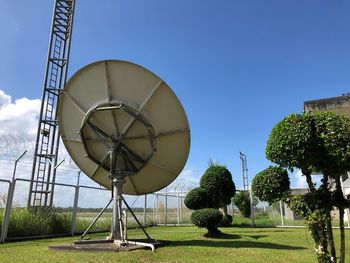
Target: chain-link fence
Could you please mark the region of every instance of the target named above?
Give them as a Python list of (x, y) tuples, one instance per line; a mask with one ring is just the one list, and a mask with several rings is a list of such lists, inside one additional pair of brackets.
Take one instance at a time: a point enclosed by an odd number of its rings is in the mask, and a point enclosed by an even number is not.
[[(54, 188), (53, 205), (49, 207), (39, 207), (28, 206), (28, 200), (30, 180), (26, 179), (15, 179), (13, 183), (7, 180), (0, 180), (0, 207), (1, 243), (6, 240), (47, 236), (69, 235), (83, 233), (100, 213), (104, 208), (104, 212), (89, 231), (94, 232), (109, 231), (111, 227), (112, 209), (110, 202), (112, 194), (109, 190), (99, 187), (56, 183)], [(169, 191), (140, 196), (129, 196), (125, 195), (125, 199), (132, 211), (127, 213), (127, 223), (129, 228), (139, 226), (134, 217), (144, 226), (156, 225), (186, 225), (191, 224), (190, 216), (193, 211), (189, 210), (184, 204), (184, 200), (188, 191)], [(246, 216), (234, 205), (228, 206), (228, 213), (233, 215), (233, 226), (280, 227), (304, 227), (304, 219), (299, 217), (290, 210), (287, 204), (280, 202), (270, 205), (253, 197), (253, 212)], [(333, 212), (333, 225), (337, 227), (339, 223), (337, 210)], [(350, 227), (349, 219), (349, 210), (347, 209), (345, 215), (346, 226)], [(293, 189), (295, 193), (303, 194), (307, 189)], [(344, 194), (350, 194), (350, 187), (343, 187)], [(125, 204), (122, 209), (127, 210)]]
[[(76, 217), (75, 225), (73, 228), (73, 233), (83, 233), (93, 221), (101, 211), (109, 202), (111, 198), (111, 192), (103, 188), (99, 188), (86, 186), (78, 186), (78, 199), (77, 201), (75, 219)], [(109, 207), (107, 207), (106, 211), (102, 214), (98, 221), (95, 223), (91, 229), (91, 232), (95, 232), (106, 231), (110, 230), (111, 226), (112, 209)]]
[[(269, 227), (305, 227), (305, 219), (295, 213), (289, 208), (287, 204), (281, 201), (270, 205), (268, 203), (259, 201), (258, 199), (253, 196), (253, 212), (245, 216), (241, 213), (237, 207), (233, 206), (233, 225), (238, 226), (246, 226)], [(339, 227), (339, 214), (337, 209), (334, 209), (331, 214), (332, 216), (332, 223), (333, 227)], [(350, 228), (350, 210), (346, 208), (344, 219), (346, 227)], [(308, 189), (304, 188), (300, 188), (296, 189), (292, 189), (292, 194), (300, 194), (302, 195), (308, 192)], [(345, 195), (350, 194), (350, 187), (343, 187), (343, 191)], [(246, 192), (249, 194), (251, 192)]]

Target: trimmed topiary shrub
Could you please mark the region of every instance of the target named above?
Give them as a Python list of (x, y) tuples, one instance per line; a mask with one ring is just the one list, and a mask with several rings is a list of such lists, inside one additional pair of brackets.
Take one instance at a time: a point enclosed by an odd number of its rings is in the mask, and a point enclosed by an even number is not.
[(207, 235), (209, 236), (216, 235), (220, 233), (221, 233), (217, 228), (220, 224), (223, 218), (223, 216), (221, 212), (217, 209), (211, 208), (205, 208), (193, 212), (191, 216), (191, 219), (192, 223), (201, 228), (206, 228), (208, 231)]
[(290, 181), (288, 176), (288, 172), (284, 169), (280, 167), (276, 166), (271, 166), (257, 174), (253, 179), (252, 184), (252, 189), (254, 193), (261, 201), (267, 201), (270, 205), (289, 196), (290, 192)]
[(200, 182), (200, 187), (206, 190), (210, 195), (212, 203), (210, 207), (217, 208), (225, 207), (231, 203), (231, 199), (235, 194), (236, 190), (234, 182), (233, 183), (231, 174), (227, 168), (223, 166), (219, 165), (211, 165), (205, 172), (203, 176), (201, 177)]
[(209, 200), (209, 195), (206, 190), (200, 187), (199, 187), (191, 190), (186, 196), (184, 200), (184, 203), (188, 209), (196, 210), (210, 207)]
[(315, 165), (322, 156), (320, 155), (321, 151), (321, 146), (315, 133), (316, 129), (315, 128), (313, 116), (309, 114), (290, 114), (277, 124), (272, 130), (267, 142), (266, 149), (265, 151), (267, 159), (281, 166), (292, 170), (296, 168), (303, 170), (303, 174), (313, 171), (308, 171), (311, 166)]

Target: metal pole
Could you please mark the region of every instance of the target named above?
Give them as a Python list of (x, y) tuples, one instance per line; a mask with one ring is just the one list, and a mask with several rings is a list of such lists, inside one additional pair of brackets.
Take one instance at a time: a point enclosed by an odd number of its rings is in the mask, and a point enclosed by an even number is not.
[(158, 198), (158, 194), (156, 194), (156, 226), (159, 221), (159, 209), (158, 206), (159, 208)]
[(144, 197), (144, 207), (143, 216), (143, 220), (144, 222), (143, 223), (145, 227), (147, 223), (147, 194), (145, 194)]
[(177, 224), (180, 225), (180, 202), (179, 193), (177, 193)]
[(27, 153), (27, 150), (26, 149), (15, 161), (15, 163), (13, 171), (12, 182), (9, 182), (9, 187), (8, 192), (5, 209), (4, 212), (3, 220), (2, 224), (1, 231), (0, 243), (3, 243), (7, 237), (8, 228), (9, 226), (10, 212), (12, 208), (12, 204), (14, 192), (15, 182), (15, 178), (17, 166), (17, 164), (22, 157)]
[(183, 198), (181, 195), (180, 200), (180, 221), (182, 224), (183, 220)]
[(278, 202), (280, 203), (280, 209), (281, 221), (281, 225), (284, 226), (284, 219), (283, 212), (282, 201)]
[[(168, 206), (167, 202), (168, 204), (167, 200), (168, 202), (167, 195), (166, 193), (165, 198), (165, 205), (164, 220), (164, 225), (167, 225), (167, 204)], [(166, 191), (167, 193), (167, 189), (166, 187)]]
[(183, 189), (185, 188), (185, 184), (181, 189), (180, 205), (180, 220), (182, 224), (183, 221)]
[[(112, 227), (112, 233), (111, 239), (114, 240), (119, 240), (123, 243), (125, 243), (125, 240), (123, 240), (124, 235), (123, 232), (122, 208), (122, 187), (125, 181), (124, 177), (121, 173), (121, 171), (115, 171), (114, 166), (115, 165), (111, 165), (111, 170), (113, 170), (112, 176), (114, 177), (113, 182), (113, 219), (114, 221)], [(111, 164), (115, 164), (115, 156), (113, 151), (111, 151)]]
[[(348, 208), (349, 209), (344, 209), (346, 217), (347, 217), (348, 228), (350, 228), (350, 209)], [(345, 195), (345, 189), (343, 185), (343, 180), (341, 180), (341, 183), (343, 195)]]
[(153, 195), (154, 200), (153, 198), (153, 202), (152, 217), (153, 225), (155, 225), (155, 204), (156, 206), (155, 202), (156, 200)]
[[(50, 201), (49, 205), (52, 206), (53, 202), (54, 191), (55, 183), (55, 178), (52, 182), (51, 193), (50, 197)], [(56, 171), (59, 166), (66, 160), (64, 159), (62, 159), (58, 164), (54, 165), (53, 169), (53, 173), (56, 178)], [(53, 163), (49, 160), (48, 160), (51, 165)], [(58, 151), (58, 148), (57, 149)]]
[(10, 182), (6, 203), (2, 225), (1, 230), (0, 244), (6, 241), (8, 231), (10, 216), (10, 212), (12, 208), (13, 197), (14, 193), (15, 185), (16, 180), (12, 181), (14, 182)]
[(15, 178), (16, 171), (17, 167), (17, 164), (22, 157), (27, 153), (27, 150), (26, 150), (15, 160), (14, 171), (13, 169), (12, 183), (14, 182)]
[(80, 170), (78, 171), (77, 172), (78, 175), (77, 180), (77, 184), (75, 188), (74, 202), (73, 205), (72, 215), (71, 230), (71, 235), (75, 235), (74, 234), (76, 230), (76, 220), (78, 204), (80, 188), (79, 186), (80, 184), (80, 178), (81, 170)]
[(253, 197), (251, 187), (250, 188), (250, 192), (249, 190), (250, 197), (250, 201), (251, 215), (252, 223), (252, 227), (253, 227), (257, 226), (255, 224), (255, 214), (254, 210)]
[(145, 229), (139, 221), (138, 219), (134, 213), (131, 208), (127, 203), (125, 199), (122, 196), (122, 199), (125, 205), (132, 215), (137, 223), (140, 227), (141, 229), (147, 237), (148, 239), (152, 239), (145, 230)]
[(86, 236), (88, 232), (97, 221), (100, 217), (105, 211), (108, 207), (112, 201), (114, 199), (110, 199), (110, 200), (107, 205), (103, 208), (93, 221), (85, 231), (83, 234), (80, 238), (81, 239), (82, 239)]

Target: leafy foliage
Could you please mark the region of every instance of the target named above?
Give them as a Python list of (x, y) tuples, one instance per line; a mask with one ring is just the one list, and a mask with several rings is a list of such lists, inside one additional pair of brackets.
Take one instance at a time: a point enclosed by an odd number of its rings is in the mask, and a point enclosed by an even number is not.
[(211, 207), (210, 202), (210, 200), (208, 192), (204, 189), (200, 187), (199, 187), (191, 190), (186, 196), (184, 200), (185, 205), (190, 209), (195, 210)]
[[(336, 255), (335, 251), (330, 213), (334, 206), (339, 208), (339, 214), (341, 238), (341, 250), (340, 262), (345, 262), (345, 252), (344, 209), (350, 205), (348, 198), (344, 198), (344, 194), (342, 190), (340, 176), (350, 169), (350, 119), (330, 112), (314, 112), (311, 114), (307, 113), (301, 114), (292, 114), (286, 117), (273, 128), (268, 140), (266, 148), (266, 157), (270, 160), (284, 167), (292, 170), (296, 167), (299, 168), (306, 177), (310, 192), (302, 196), (290, 196), (289, 201), (289, 206), (297, 213), (305, 217), (308, 228), (315, 242), (315, 248), (317, 256), (319, 262), (329, 262), (332, 256), (336, 261)], [(312, 182), (311, 171), (320, 171), (323, 175), (321, 186), (317, 189)], [(279, 188), (276, 186), (268, 189), (260, 188), (261, 194), (270, 196)], [(335, 190), (331, 191), (329, 179), (331, 176), (335, 181)], [(265, 187), (270, 187), (266, 182)], [(256, 193), (259, 198), (260, 193)], [(329, 254), (328, 245), (330, 250)]]
[(244, 217), (250, 217), (251, 213), (251, 205), (249, 193), (248, 191), (241, 191), (235, 195), (232, 199), (232, 201), (234, 204), (239, 210)]
[(217, 209), (211, 208), (205, 208), (193, 212), (191, 216), (191, 221), (197, 226), (203, 228), (207, 228), (208, 232), (213, 234), (217, 232), (217, 228), (222, 220), (223, 216), (221, 212)]
[(285, 198), (289, 196), (290, 188), (290, 183), (287, 171), (281, 167), (275, 166), (271, 166), (257, 174), (253, 179), (252, 184), (252, 190), (257, 197), (262, 201), (266, 201), (270, 204), (274, 203)]
[(219, 165), (211, 165), (205, 172), (203, 176), (201, 177), (200, 182), (200, 187), (204, 189), (208, 193), (210, 194), (211, 200), (211, 204), (210, 202), (212, 208), (219, 208), (227, 205), (231, 203), (231, 199), (235, 194), (236, 190), (234, 182), (233, 183), (231, 174), (228, 169), (223, 166)]
[(281, 166), (292, 170), (296, 167), (302, 170), (310, 170), (315, 163), (317, 163), (321, 156), (319, 156), (320, 151), (320, 147), (315, 131), (313, 116), (309, 114), (291, 114), (286, 117), (273, 128), (267, 142), (266, 151), (265, 151), (267, 159)]
[[(221, 232), (216, 228), (220, 225), (223, 226), (230, 226), (232, 223), (232, 216), (226, 214), (227, 209), (225, 210), (226, 206), (231, 203), (231, 199), (234, 195), (236, 190), (230, 173), (225, 166), (209, 161), (209, 167), (201, 178), (199, 187), (192, 190), (186, 195), (184, 202), (187, 207), (196, 211), (192, 213), (191, 220), (196, 226), (208, 228), (208, 232), (206, 235), (210, 236)], [(225, 216), (216, 208), (223, 208)]]
[(313, 115), (315, 124), (316, 134), (317, 132), (318, 139), (322, 145), (323, 150), (321, 151), (322, 157), (318, 162), (317, 165), (318, 170), (326, 172), (329, 176), (338, 177), (350, 170), (350, 121), (348, 118), (329, 112), (318, 112)]

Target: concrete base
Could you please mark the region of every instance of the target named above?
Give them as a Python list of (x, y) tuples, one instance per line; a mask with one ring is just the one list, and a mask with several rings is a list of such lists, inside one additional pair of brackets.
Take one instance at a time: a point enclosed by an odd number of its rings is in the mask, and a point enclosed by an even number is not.
[[(76, 241), (70, 244), (57, 245), (49, 246), (49, 249), (54, 250), (59, 250), (82, 251), (93, 251), (116, 252), (125, 252), (134, 250), (139, 249), (151, 248), (152, 245), (155, 249), (163, 244), (163, 242), (151, 240), (144, 239), (132, 240), (128, 240), (128, 244), (121, 245), (119, 241), (115, 240), (116, 241), (110, 240), (88, 240)], [(145, 245), (139, 243), (144, 243), (148, 245)]]

